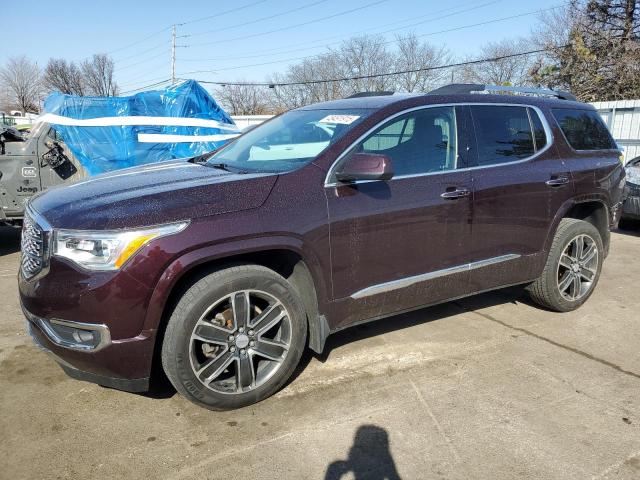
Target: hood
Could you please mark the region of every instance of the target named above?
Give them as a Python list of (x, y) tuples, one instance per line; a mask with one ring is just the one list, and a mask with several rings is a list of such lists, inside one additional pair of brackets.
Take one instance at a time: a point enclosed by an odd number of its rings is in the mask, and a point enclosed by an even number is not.
[(54, 227), (73, 229), (94, 229), (98, 230), (140, 227), (244, 210), (258, 207), (264, 203), (277, 178), (275, 174), (236, 174), (182, 160), (175, 160), (122, 170), (93, 177), (81, 182), (66, 186), (52, 188), (32, 199), (30, 205)]

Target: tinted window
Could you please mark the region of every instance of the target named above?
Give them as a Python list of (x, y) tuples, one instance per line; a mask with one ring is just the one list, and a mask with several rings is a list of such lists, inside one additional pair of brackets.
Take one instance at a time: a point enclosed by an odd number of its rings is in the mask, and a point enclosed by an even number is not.
[(392, 159), (395, 176), (437, 172), (456, 168), (457, 150), (456, 118), (454, 107), (436, 107), (418, 110), (399, 117), (380, 127), (356, 147), (358, 151), (385, 154)]
[(561, 128), (569, 144), (576, 150), (592, 150), (615, 149), (616, 147), (609, 132), (597, 112), (588, 110), (568, 109), (554, 109), (553, 114)]
[(478, 147), (478, 165), (489, 165), (510, 162), (526, 158), (534, 154), (535, 150), (531, 127), (526, 107), (510, 106), (470, 106), (474, 122)]
[(541, 120), (537, 112), (534, 109), (530, 108), (528, 110), (533, 130), (536, 152), (544, 148), (547, 142), (545, 130)]

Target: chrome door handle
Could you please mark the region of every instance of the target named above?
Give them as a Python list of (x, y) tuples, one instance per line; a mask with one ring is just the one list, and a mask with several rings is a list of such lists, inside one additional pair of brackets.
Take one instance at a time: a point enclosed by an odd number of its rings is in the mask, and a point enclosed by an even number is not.
[(547, 186), (556, 187), (565, 185), (569, 183), (569, 178), (564, 176), (562, 177), (554, 178), (549, 180), (545, 182)]
[(448, 200), (459, 199), (457, 198), (467, 197), (471, 194), (469, 190), (465, 188), (460, 188), (462, 189), (451, 190), (453, 191), (447, 191), (443, 192), (440, 196), (444, 199)]

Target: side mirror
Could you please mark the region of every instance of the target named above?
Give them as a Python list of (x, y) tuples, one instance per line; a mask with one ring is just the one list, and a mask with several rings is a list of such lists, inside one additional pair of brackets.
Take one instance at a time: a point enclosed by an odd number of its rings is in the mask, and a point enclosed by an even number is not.
[(384, 154), (356, 153), (350, 156), (341, 166), (335, 175), (337, 180), (341, 182), (351, 182), (359, 180), (390, 180), (394, 174), (390, 158)]

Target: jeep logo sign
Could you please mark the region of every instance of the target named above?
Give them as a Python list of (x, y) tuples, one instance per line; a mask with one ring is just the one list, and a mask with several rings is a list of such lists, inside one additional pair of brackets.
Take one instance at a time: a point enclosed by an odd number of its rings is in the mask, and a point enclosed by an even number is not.
[(37, 171), (36, 167), (22, 167), (22, 176), (26, 178), (35, 178), (37, 175)]

